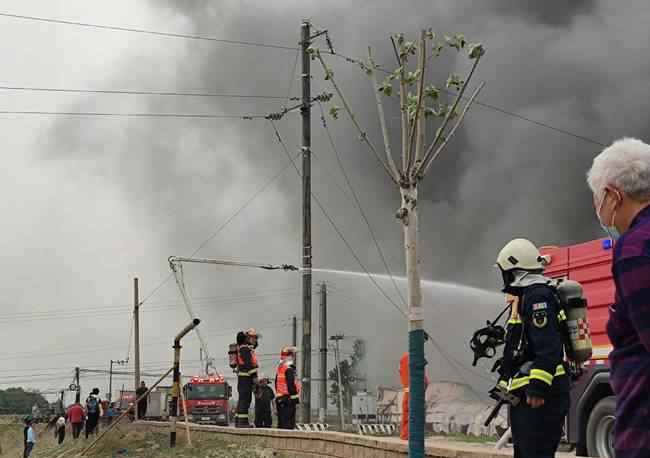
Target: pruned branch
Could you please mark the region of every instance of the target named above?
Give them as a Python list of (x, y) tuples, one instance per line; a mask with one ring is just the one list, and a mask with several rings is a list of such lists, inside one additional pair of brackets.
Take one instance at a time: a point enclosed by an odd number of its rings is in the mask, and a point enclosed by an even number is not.
[[(413, 149), (415, 142), (416, 133), (418, 130), (418, 126), (422, 108), (422, 102), (424, 94), (425, 69), (426, 67), (426, 33), (423, 29), (421, 32), (418, 64), (418, 68), (420, 71), (420, 76), (417, 95), (417, 102), (415, 114), (411, 127), (409, 138), (407, 161), (405, 172), (405, 177), (410, 177), (413, 163), (413, 159), (415, 156)], [(404, 136), (406, 131), (402, 131)]]
[(481, 56), (478, 56), (474, 61), (473, 65), (460, 90), (457, 95), (451, 108), (447, 112), (444, 119), (431, 144), (428, 148), (421, 163), (414, 171), (413, 176), (415, 177), (422, 176), (425, 165), (429, 163), (431, 158), (434, 153), (434, 149), (442, 137), (451, 117), (455, 112), (474, 73), (478, 65)]
[(467, 112), (482, 89), (486, 85), (483, 81), (477, 88), (471, 96), (464, 108), (456, 123), (449, 133), (429, 159), (425, 158), (420, 168), (423, 172), (418, 172), (417, 179), (422, 178), (428, 171), (432, 164), (442, 151), (454, 135), (457, 129), (464, 119)]
[(394, 183), (399, 184), (399, 176), (395, 177), (391, 169), (385, 161), (383, 161), (377, 150), (369, 139), (365, 131), (363, 131), (342, 92), (336, 82), (332, 71), (326, 65), (319, 51), (316, 50), (315, 54), (320, 63), (327, 78), (331, 83), (342, 102), (345, 110), (353, 124), (359, 133), (361, 140), (366, 143), (379, 162), (384, 168)]
[(393, 173), (394, 177), (399, 181), (400, 173), (396, 165), (392, 154), (392, 150), (389, 136), (389, 132), (386, 123), (384, 108), (382, 99), (378, 89), (378, 84), (376, 76), (376, 65), (372, 55), (371, 47), (368, 47), (368, 53), (370, 68), (370, 70), (368, 71), (376, 101), (379, 119), (383, 137), (388, 164)]
[(410, 161), (409, 157), (408, 142), (408, 138), (406, 135), (409, 127), (408, 118), (407, 95), (407, 86), (405, 78), (406, 64), (408, 59), (408, 55), (400, 56), (398, 53), (398, 57), (400, 64), (400, 72), (399, 76), (400, 86), (400, 101), (401, 123), (401, 132), (402, 160), (404, 173), (406, 174), (408, 170), (408, 165)]

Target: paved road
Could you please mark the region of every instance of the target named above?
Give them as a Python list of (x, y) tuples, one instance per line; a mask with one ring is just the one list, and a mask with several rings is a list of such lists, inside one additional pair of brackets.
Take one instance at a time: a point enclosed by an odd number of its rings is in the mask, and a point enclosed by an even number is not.
[[(495, 451), (493, 444), (483, 444), (463, 442), (459, 440), (450, 440), (438, 437), (426, 439), (426, 447), (428, 448), (449, 450), (457, 452), (468, 452), (479, 453), (487, 458), (498, 457), (508, 457), (513, 455), (512, 447), (506, 447), (499, 451)], [(575, 458), (575, 453), (563, 453), (557, 452), (555, 458)], [(395, 437), (381, 438), (381, 440), (392, 442), (405, 442)]]

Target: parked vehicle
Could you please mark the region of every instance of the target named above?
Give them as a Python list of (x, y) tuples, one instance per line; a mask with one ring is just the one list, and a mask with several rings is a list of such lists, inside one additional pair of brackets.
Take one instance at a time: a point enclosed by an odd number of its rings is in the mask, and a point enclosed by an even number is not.
[(584, 371), (573, 386), (571, 396), (571, 406), (566, 425), (568, 442), (576, 446), (577, 456), (585, 456), (607, 458), (614, 458), (613, 445), (613, 428), (615, 417), (615, 399), (609, 381), (609, 369), (608, 355), (612, 348), (606, 332), (609, 306), (614, 302), (615, 287), (611, 271), (613, 252), (613, 245), (611, 239), (601, 239), (565, 247), (542, 247), (542, 254), (550, 258), (545, 274), (553, 278), (564, 278), (580, 282), (584, 290), (584, 294), (588, 301), (588, 316), (593, 347), (593, 356), (584, 366)]
[(195, 423), (210, 424), (225, 426), (229, 426), (231, 415), (229, 409), (229, 400), (232, 395), (232, 389), (223, 376), (218, 375), (212, 376), (192, 377), (188, 383), (183, 387), (187, 410), (189, 420)]

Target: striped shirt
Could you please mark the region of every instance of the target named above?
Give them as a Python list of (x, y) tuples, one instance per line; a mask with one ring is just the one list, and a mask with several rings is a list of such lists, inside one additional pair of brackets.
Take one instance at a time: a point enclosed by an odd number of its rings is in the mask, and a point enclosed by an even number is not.
[(611, 366), (610, 383), (617, 398), (615, 437), (616, 458), (650, 458), (650, 205), (635, 217), (630, 228), (615, 245), (612, 270), (616, 288), (616, 302), (610, 309), (607, 331), (614, 348), (609, 356)]

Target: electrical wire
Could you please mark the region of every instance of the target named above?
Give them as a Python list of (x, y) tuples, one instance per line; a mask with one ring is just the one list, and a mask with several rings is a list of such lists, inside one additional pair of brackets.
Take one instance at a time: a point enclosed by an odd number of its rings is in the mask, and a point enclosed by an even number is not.
[[(36, 310), (22, 313), (0, 315), (0, 322), (29, 321), (45, 320), (67, 318), (78, 318), (111, 316), (133, 310), (127, 304), (112, 305), (83, 308)], [(260, 299), (279, 299), (283, 296), (296, 293), (297, 289), (286, 289), (266, 292), (261, 294), (234, 296), (200, 296), (193, 300), (199, 308), (212, 307), (216, 305), (222, 306), (247, 304), (252, 303), (258, 304)], [(179, 301), (173, 301), (166, 303), (154, 303), (143, 312), (176, 311), (183, 303)]]
[(197, 97), (220, 98), (260, 99), (275, 100), (283, 100), (284, 96), (260, 95), (232, 94), (218, 93), (184, 92), (173, 91), (175, 92), (139, 90), (106, 90), (84, 89), (63, 88), (41, 87), (8, 86), (4, 85), (0, 85), (0, 90), (15, 91), (45, 92), (66, 93), (89, 94), (133, 95), (169, 96), (180, 97)]
[(0, 12), (0, 16), (14, 19), (25, 20), (66, 25), (115, 31), (127, 32), (174, 38), (179, 38), (195, 40), (215, 42), (225, 44), (243, 46), (257, 47), (295, 51), (298, 47), (291, 47), (277, 44), (248, 41), (221, 39), (205, 36), (165, 32), (144, 29), (124, 27), (82, 22), (64, 20), (49, 18), (14, 14), (6, 12)]
[[(191, 257), (195, 255), (204, 247), (209, 243), (222, 231), (240, 214), (260, 195), (273, 183), (282, 176), (293, 163), (293, 159), (286, 164), (274, 175), (255, 192), (228, 218), (207, 238), (194, 250), (190, 256)], [(173, 273), (170, 272), (165, 279), (160, 282), (140, 303), (142, 305), (149, 299), (173, 277)], [(297, 157), (299, 153), (294, 156)]]
[(344, 167), (341, 157), (335, 144), (327, 123), (324, 111), (322, 105), (319, 100), (318, 104), (321, 114), (322, 127), (324, 128), (331, 148), (334, 153), (341, 172), (352, 194), (354, 201), (359, 212), (367, 227), (378, 253), (396, 291), (402, 302), (403, 306), (406, 305), (406, 301), (400, 288), (399, 288), (382, 249), (379, 243), (375, 233), (365, 212), (359, 198)]
[(291, 97), (291, 93), (295, 77), (299, 55), (300, 55), (300, 50), (297, 50), (296, 53), (293, 65), (293, 67), (290, 73), (290, 79), (285, 104), (289, 102)]
[[(326, 211), (315, 194), (312, 192), (312, 197), (330, 223), (347, 247), (357, 262), (375, 286), (390, 303), (397, 310), (405, 317), (408, 317), (407, 313), (397, 304), (390, 297), (381, 287), (360, 259), (331, 217)], [(462, 382), (467, 385), (476, 397), (480, 399), (480, 395), (471, 386), (446, 353), (442, 351), (442, 348), (430, 332), (426, 332), (429, 334), (429, 339), (449, 365), (455, 371)], [(291, 157), (289, 151), (280, 134), (278, 129), (273, 120), (269, 120), (274, 130), (275, 134), (285, 153)], [(292, 158), (291, 160), (294, 168), (301, 178), (302, 175)]]
[(211, 114), (189, 113), (148, 113), (144, 112), (140, 113), (101, 112), (81, 112), (59, 111), (32, 111), (10, 110), (0, 110), (0, 115), (26, 115), (49, 116), (93, 117), (109, 117), (132, 118), (168, 118), (191, 119), (238, 119), (242, 120), (263, 119), (265, 115), (227, 115)]
[[(477, 99), (474, 102), (475, 105), (507, 115), (533, 124), (580, 140), (586, 142), (603, 147), (607, 146), (604, 142), (591, 138), (587, 136), (575, 133), (563, 128), (558, 127), (544, 122), (539, 121), (505, 109), (492, 104), (487, 103)], [(355, 59), (340, 53), (336, 52), (334, 53), (324, 53), (324, 55), (332, 55), (359, 66), (364, 69), (367, 69), (367, 65), (361, 60)], [(392, 74), (392, 72), (381, 67), (376, 68), (383, 73), (388, 74)], [(456, 94), (443, 88), (440, 90), (448, 95), (456, 96)], [(463, 97), (465, 100), (469, 97)]]
[[(378, 283), (363, 263), (343, 234), (324, 207), (316, 194), (312, 192), (311, 196), (325, 217), (347, 247), (349, 251), (366, 274), (370, 280), (386, 299), (395, 307), (405, 313), (393, 300)], [(269, 120), (275, 132), (277, 138), (285, 153), (289, 158), (293, 166), (299, 177), (302, 177), (302, 174), (296, 165), (273, 120)]]

